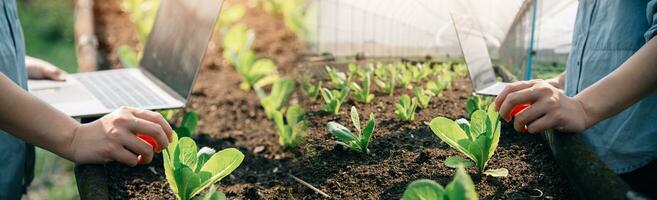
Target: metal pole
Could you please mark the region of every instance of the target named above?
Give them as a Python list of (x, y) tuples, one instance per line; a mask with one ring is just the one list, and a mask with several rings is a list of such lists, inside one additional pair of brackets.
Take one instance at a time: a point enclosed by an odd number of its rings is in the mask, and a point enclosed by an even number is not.
[(537, 10), (538, 0), (532, 0), (532, 10), (531, 25), (530, 38), (528, 51), (527, 68), (525, 76), (525, 80), (528, 80), (532, 79), (532, 71), (533, 59), (533, 55), (535, 28), (536, 16)]

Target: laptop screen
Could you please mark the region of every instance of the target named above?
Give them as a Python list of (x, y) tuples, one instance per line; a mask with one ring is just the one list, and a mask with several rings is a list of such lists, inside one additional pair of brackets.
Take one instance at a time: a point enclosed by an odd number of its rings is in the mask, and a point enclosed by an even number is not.
[(463, 55), (465, 59), (469, 72), (470, 78), (473, 84), (475, 91), (481, 90), (494, 84), (495, 84), (496, 80), (495, 74), (485, 40), (479, 24), (475, 19), (463, 16), (458, 16), (453, 14), (451, 15)]
[(140, 62), (140, 66), (156, 77), (165, 84), (171, 88), (182, 97), (187, 99), (191, 91), (194, 80), (212, 34), (223, 0), (162, 0), (151, 32), (146, 43), (143, 56)]

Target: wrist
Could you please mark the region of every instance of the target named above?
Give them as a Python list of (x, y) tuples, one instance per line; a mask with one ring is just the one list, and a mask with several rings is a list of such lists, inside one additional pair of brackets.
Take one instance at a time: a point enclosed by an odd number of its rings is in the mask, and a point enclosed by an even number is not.
[(577, 105), (581, 110), (582, 115), (580, 116), (583, 120), (584, 124), (584, 129), (587, 129), (591, 127), (598, 122), (600, 117), (598, 117), (589, 104), (586, 103), (585, 99), (584, 99), (578, 95), (572, 99), (576, 100), (575, 101)]
[(71, 161), (76, 162), (77, 162), (75, 149), (76, 143), (76, 138), (83, 130), (85, 125), (80, 123), (76, 123), (75, 126), (72, 131), (69, 131), (69, 133), (64, 141), (64, 144), (60, 145), (62, 149), (59, 150), (61, 156)]

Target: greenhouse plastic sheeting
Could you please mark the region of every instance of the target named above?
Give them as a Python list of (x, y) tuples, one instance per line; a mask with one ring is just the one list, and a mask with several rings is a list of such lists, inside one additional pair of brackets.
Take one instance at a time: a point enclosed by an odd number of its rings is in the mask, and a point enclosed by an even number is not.
[[(327, 52), (339, 56), (346, 56), (362, 53), (369, 56), (413, 56), (436, 55), (461, 55), (456, 36), (450, 18), (450, 12), (468, 15), (478, 20), (484, 33), (492, 55), (497, 58), (499, 50), (515, 24), (513, 33), (517, 43), (523, 42), (523, 46), (517, 45), (513, 48), (527, 48), (530, 29), (518, 27), (525, 26), (527, 19), (520, 17), (532, 10), (525, 7), (531, 1), (519, 0), (332, 0), (312, 0), (308, 2), (312, 11), (308, 16), (311, 33), (308, 39), (317, 53)], [(536, 36), (534, 46), (537, 51), (545, 49), (559, 53), (568, 53), (577, 5), (577, 0), (538, 0), (537, 5)]]

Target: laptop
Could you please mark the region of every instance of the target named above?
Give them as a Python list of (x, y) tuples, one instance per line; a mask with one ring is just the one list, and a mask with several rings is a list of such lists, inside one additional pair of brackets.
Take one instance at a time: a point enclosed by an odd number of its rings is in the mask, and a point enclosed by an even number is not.
[(453, 14), (450, 14), (455, 28), (458, 40), (460, 46), (469, 72), (469, 76), (476, 94), (488, 96), (496, 96), (506, 87), (507, 83), (497, 82), (496, 77), (483, 33), (477, 20), (476, 19), (464, 16), (457, 16)]
[(127, 106), (152, 110), (180, 108), (184, 107), (190, 95), (197, 74), (218, 17), (223, 0), (162, 0), (152, 30), (146, 42), (139, 68), (130, 68), (91, 72), (70, 74), (65, 82), (60, 82), (45, 80), (30, 80), (27, 85), (31, 93), (52, 106), (72, 117), (94, 117), (106, 114), (122, 106)]

